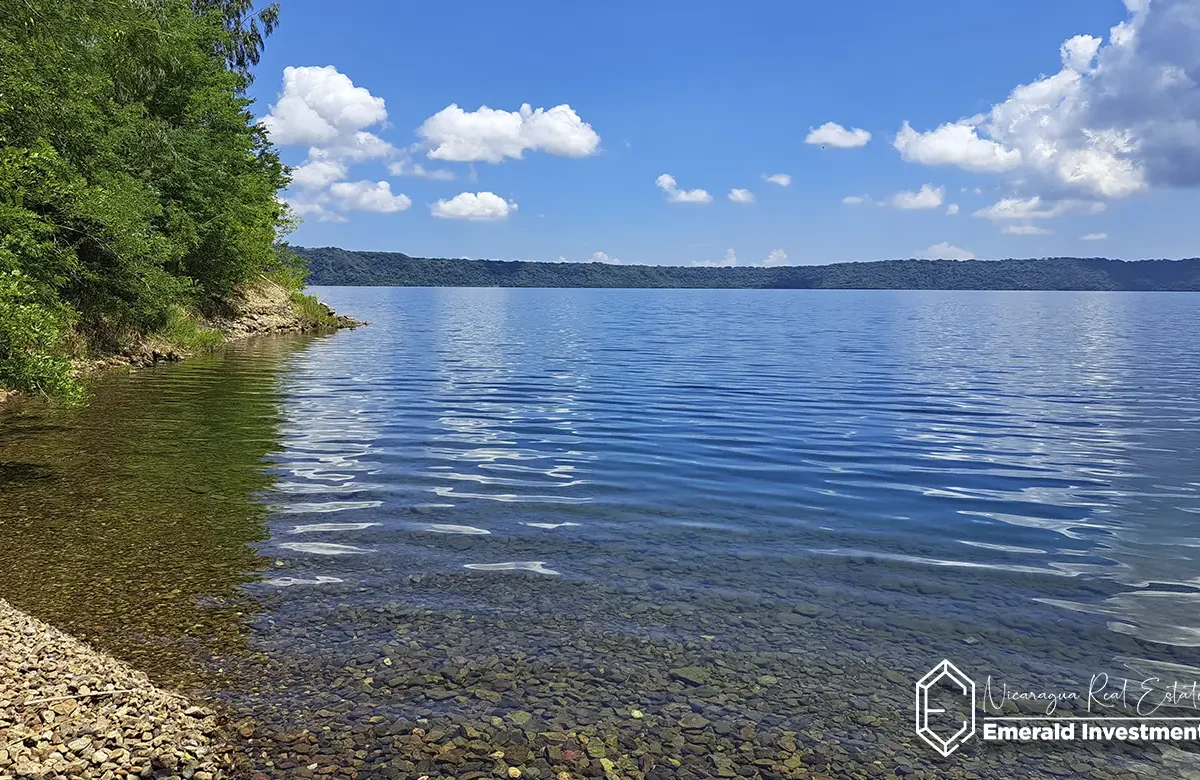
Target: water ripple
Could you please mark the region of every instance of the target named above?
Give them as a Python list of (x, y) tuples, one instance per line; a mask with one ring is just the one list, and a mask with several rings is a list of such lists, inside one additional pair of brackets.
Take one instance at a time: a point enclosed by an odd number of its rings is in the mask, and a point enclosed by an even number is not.
[[(568, 577), (616, 586), (639, 577), (660, 578), (668, 587), (747, 595), (825, 586), (875, 594), (911, 588), (909, 609), (937, 614), (918, 594), (951, 588), (984, 625), (1010, 612), (1012, 600), (1105, 621), (1111, 631), (1171, 646), (1191, 646), (1200, 626), (1193, 596), (1200, 591), (1200, 539), (1193, 529), (1200, 493), (1193, 465), (1200, 454), (1200, 297), (1131, 294), (927, 293), (329, 289), (320, 294), (377, 325), (311, 345), (283, 376), (282, 445), (272, 459), (281, 480), (262, 497), (274, 509), (276, 534), (349, 531), (376, 554), (344, 557), (337, 562), (368, 590), (397, 571), (436, 573), (540, 567), (549, 560)], [(318, 556), (298, 556), (292, 576), (311, 579), (322, 567)], [(322, 513), (351, 511), (358, 523), (319, 523)], [(282, 543), (292, 553), (317, 553), (311, 545)]]

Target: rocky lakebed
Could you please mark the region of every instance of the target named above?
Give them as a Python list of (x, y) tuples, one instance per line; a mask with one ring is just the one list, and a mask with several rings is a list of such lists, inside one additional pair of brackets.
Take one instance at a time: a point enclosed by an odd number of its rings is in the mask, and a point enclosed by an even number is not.
[[(1020, 691), (1080, 690), (1098, 671), (1141, 679), (1198, 677), (1189, 524), (1197, 509), (1186, 395), (1196, 387), (1185, 350), (1164, 328), (1123, 361), (1158, 360), (1154, 382), (1131, 381), (1084, 404), (1060, 392), (1065, 362), (1035, 334), (1081, 328), (1021, 327), (1013, 312), (1046, 324), (1095, 314), (1075, 298), (811, 297), (802, 313), (780, 299), (709, 292), (703, 300), (658, 291), (320, 290), (321, 297), (376, 324), (351, 332), (263, 336), (176, 364), (96, 374), (87, 406), (61, 409), (23, 398), (0, 411), (0, 777), (366, 780), (584, 779), (1087, 778), (1091, 780), (1200, 777), (1193, 745), (1124, 742), (1005, 744), (973, 739), (944, 759), (914, 733), (914, 683), (942, 660)], [(780, 360), (757, 345), (805, 335), (804, 360)], [(980, 321), (1024, 351), (980, 356)], [(1041, 701), (1006, 701), (1006, 715), (1036, 715)], [(1151, 317), (1156, 322), (1182, 304), (1156, 297)], [(890, 330), (861, 317), (859, 307), (904, 324)], [(900, 350), (880, 333), (918, 334)], [(1040, 373), (1004, 364), (1037, 355)], [(1175, 313), (1180, 329), (1198, 321), (1186, 307)], [(812, 336), (809, 319), (841, 325)], [(1087, 714), (1065, 701), (1058, 714)]]

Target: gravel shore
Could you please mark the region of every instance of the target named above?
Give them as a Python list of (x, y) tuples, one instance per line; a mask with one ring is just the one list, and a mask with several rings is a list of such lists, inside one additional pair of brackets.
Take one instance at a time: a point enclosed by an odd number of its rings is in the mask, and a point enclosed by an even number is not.
[(145, 675), (0, 600), (0, 778), (95, 778), (104, 780), (125, 777), (211, 779), (228, 777), (226, 754), (217, 741), (217, 721), (212, 712), (191, 705), (184, 698), (157, 688)]

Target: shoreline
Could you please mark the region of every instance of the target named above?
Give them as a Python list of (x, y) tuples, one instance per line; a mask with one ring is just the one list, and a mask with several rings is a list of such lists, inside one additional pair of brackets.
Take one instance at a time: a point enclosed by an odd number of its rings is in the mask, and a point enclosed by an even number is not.
[[(226, 738), (228, 725), (213, 709), (197, 706), (185, 696), (157, 686), (146, 673), (96, 648), (73, 635), (22, 610), (0, 596), (0, 777), (79, 778), (145, 777), (202, 780), (223, 780), (236, 774), (233, 748)], [(369, 324), (338, 313), (318, 300), (297, 301), (290, 290), (264, 279), (243, 288), (223, 303), (222, 312), (197, 324), (220, 332), (224, 341), (213, 350), (259, 336), (325, 332), (355, 328)], [(178, 362), (206, 351), (186, 349), (151, 335), (115, 353), (74, 360), (75, 375), (85, 377), (110, 369), (150, 368), (161, 363)], [(29, 394), (0, 387), (0, 408)]]
[[(237, 291), (223, 302), (223, 312), (199, 321), (201, 327), (219, 331), (224, 340), (214, 351), (256, 336), (329, 332), (368, 326), (368, 322), (338, 314), (329, 306), (313, 298), (316, 315), (303, 311), (292, 298), (292, 291), (264, 278)], [(137, 339), (130, 345), (110, 354), (80, 358), (73, 361), (75, 375), (82, 377), (106, 370), (125, 368), (149, 368), (162, 363), (175, 363), (202, 353), (167, 341), (161, 337), (150, 336)], [(25, 395), (21, 391), (0, 387), (0, 407)]]
[[(199, 322), (202, 327), (220, 331), (225, 341), (216, 349), (256, 336), (295, 333), (330, 332), (343, 329), (354, 329), (369, 324), (345, 315), (340, 315), (324, 303), (313, 299), (320, 308), (319, 319), (300, 310), (291, 297), (291, 291), (274, 282), (262, 279), (237, 291), (222, 303), (224, 311)], [(81, 373), (116, 367), (151, 367), (161, 362), (179, 362), (196, 353), (152, 336), (141, 340), (118, 353), (81, 361)]]
[(190, 777), (196, 780), (217, 780), (231, 776), (232, 765), (229, 749), (220, 738), (220, 726), (215, 712), (194, 705), (182, 696), (159, 688), (143, 673), (0, 599), (0, 776), (43, 778), (96, 778), (126, 775), (148, 777)]

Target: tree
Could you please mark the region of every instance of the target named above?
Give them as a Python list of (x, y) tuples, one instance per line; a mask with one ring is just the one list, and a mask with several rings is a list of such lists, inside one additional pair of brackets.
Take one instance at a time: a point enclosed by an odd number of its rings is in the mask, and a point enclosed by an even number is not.
[(0, 0), (0, 276), (6, 317), (0, 317), (0, 385), (60, 394), (70, 387), (63, 352), (70, 343), (77, 351), (111, 349), (163, 326), (179, 307), (201, 309), (275, 263), (275, 242), (291, 223), (278, 195), (289, 175), (251, 111), (245, 91), (265, 38), (279, 23), (276, 3), (256, 12), (248, 0)]

